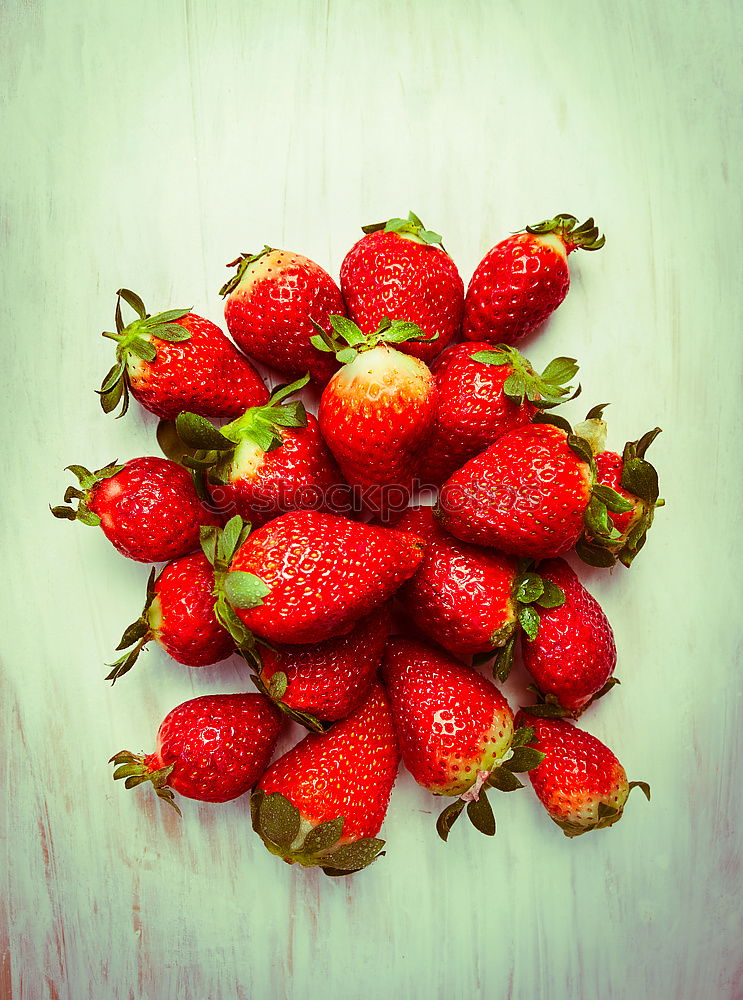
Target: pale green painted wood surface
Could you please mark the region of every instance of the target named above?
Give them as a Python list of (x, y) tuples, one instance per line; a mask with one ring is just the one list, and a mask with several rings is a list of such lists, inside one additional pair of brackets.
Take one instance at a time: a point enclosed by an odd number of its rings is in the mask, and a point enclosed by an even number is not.
[[(3, 267), (0, 277), (5, 411), (3, 695), (5, 826), (1, 996), (18, 1000), (212, 1000), (376, 996), (691, 1000), (741, 997), (740, 674), (734, 660), (741, 611), (735, 550), (740, 528), (740, 306), (741, 124), (740, 8), (733, 3), (489, 2), (72, 3), (11, 0), (1, 7)], [(110, 355), (98, 332), (110, 325), (118, 285), (135, 287), (155, 309), (186, 304), (218, 321), (225, 261), (265, 242), (305, 252), (335, 272), (361, 224), (411, 209), (441, 232), (466, 281), (484, 251), (508, 232), (563, 210), (596, 217), (609, 238), (604, 252), (574, 261), (571, 296), (529, 353), (540, 364), (559, 352), (580, 358), (584, 391), (569, 415), (607, 398), (614, 445), (660, 422), (666, 431), (653, 447), (668, 503), (644, 553), (630, 573), (585, 575), (616, 627), (623, 685), (585, 719), (585, 726), (611, 744), (632, 776), (653, 783), (653, 805), (636, 798), (613, 830), (569, 843), (548, 821), (528, 789), (498, 803), (499, 834), (492, 842), (461, 826), (446, 847), (434, 837), (431, 798), (401, 774), (387, 822), (388, 856), (358, 879), (335, 882), (278, 864), (251, 835), (244, 801), (217, 808), (186, 803), (182, 823), (151, 799), (113, 786), (105, 759), (122, 746), (148, 749), (164, 712), (195, 693), (241, 689), (237, 663), (192, 673), (154, 651), (112, 691), (101, 678), (120, 630), (138, 611), (147, 570), (119, 558), (97, 532), (51, 520), (46, 507), (63, 493), (68, 462), (98, 463), (154, 451), (154, 422), (135, 408), (123, 422), (103, 418), (93, 394)], [(517, 704), (524, 681), (520, 676), (507, 689)]]

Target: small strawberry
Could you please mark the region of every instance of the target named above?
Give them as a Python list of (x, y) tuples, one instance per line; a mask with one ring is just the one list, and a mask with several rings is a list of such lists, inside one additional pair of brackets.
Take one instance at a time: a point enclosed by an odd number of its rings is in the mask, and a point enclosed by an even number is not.
[(349, 634), (310, 645), (267, 648), (261, 651), (262, 666), (259, 675), (254, 678), (257, 687), (274, 701), (290, 717), (314, 731), (323, 731), (326, 727), (321, 723), (336, 721), (346, 717), (366, 699), (377, 674), (391, 626), (390, 608), (386, 603), (358, 622)]
[(266, 405), (249, 410), (236, 420), (218, 429), (202, 416), (186, 413), (180, 414), (175, 424), (180, 440), (196, 449), (192, 457), (183, 457), (183, 464), (192, 467), (215, 508), (243, 517), (258, 527), (282, 513), (302, 509), (335, 512), (350, 507), (349, 491), (335, 462), (321, 436), (316, 418), (307, 412), (301, 402), (283, 402), (291, 395), (306, 385), (310, 378), (306, 376), (292, 384), (274, 389)]
[(290, 863), (305, 867), (320, 866), (327, 875), (337, 876), (350, 874), (367, 866), (379, 856), (385, 842), (375, 837), (382, 825), (398, 769), (400, 757), (388, 701), (380, 684), (375, 683), (366, 701), (350, 715), (324, 734), (310, 734), (291, 750), (273, 763), (263, 776), (251, 798), (252, 825), (270, 852)]
[(533, 636), (522, 634), (522, 649), (525, 666), (534, 679), (545, 703), (531, 706), (528, 711), (534, 715), (558, 717), (568, 715), (575, 717), (618, 682), (612, 676), (616, 663), (616, 649), (612, 628), (595, 598), (585, 589), (571, 567), (561, 558), (540, 563), (539, 572), (542, 578), (560, 589), (564, 595), (564, 603), (541, 611), (538, 633)]
[(225, 316), (228, 328), (236, 343), (249, 355), (285, 374), (296, 377), (309, 371), (314, 381), (323, 386), (338, 367), (333, 358), (319, 355), (310, 347), (310, 339), (314, 332), (313, 321), (329, 332), (329, 315), (346, 313), (340, 290), (328, 273), (312, 260), (296, 253), (266, 247), (256, 254), (244, 253), (229, 265), (238, 269), (219, 291), (225, 298)]
[[(150, 316), (138, 295), (126, 289), (117, 291), (116, 333), (105, 332), (103, 336), (116, 341), (116, 363), (107, 374), (98, 392), (102, 409), (108, 414), (121, 403), (120, 417), (128, 410), (130, 392), (142, 406), (162, 418), (175, 418), (179, 412), (186, 410), (213, 417), (237, 416), (249, 407), (263, 404), (269, 394), (256, 371), (215, 324), (187, 310), (173, 310)], [(121, 310), (122, 297), (134, 310), (138, 318), (124, 327)]]
[(133, 667), (141, 651), (153, 639), (177, 662), (194, 667), (198, 667), (217, 663), (235, 652), (235, 645), (230, 635), (217, 620), (214, 609), (214, 569), (202, 552), (182, 557), (167, 565), (156, 579), (154, 568), (148, 580), (146, 602), (141, 616), (126, 629), (116, 651), (128, 649), (116, 662), (110, 665), (113, 669), (105, 678), (114, 682)]
[(406, 342), (400, 349), (405, 353), (429, 362), (460, 334), (464, 302), (464, 287), (456, 266), (444, 249), (439, 235), (425, 229), (419, 218), (411, 212), (408, 219), (396, 219), (363, 227), (364, 236), (350, 249), (341, 266), (341, 287), (350, 318), (356, 322), (364, 333), (374, 333), (383, 318), (415, 322), (424, 332), (426, 339)]
[[(364, 335), (351, 320), (333, 316), (331, 320), (336, 338), (315, 336), (312, 343), (323, 351), (334, 350), (343, 367), (330, 381), (323, 392), (318, 415), (321, 432), (348, 482), (358, 490), (365, 508), (385, 519), (391, 507), (407, 507), (424, 444), (429, 438), (436, 414), (437, 396), (431, 372), (422, 361), (402, 353), (390, 344), (399, 345), (421, 334), (420, 328), (413, 323), (384, 320), (374, 334)], [(340, 347), (339, 337), (349, 346)]]
[(539, 763), (543, 756), (521, 745), (532, 738), (533, 731), (514, 733), (513, 714), (504, 697), (492, 683), (442, 652), (410, 639), (396, 638), (389, 641), (383, 665), (383, 675), (388, 691), (404, 764), (416, 781), (434, 794), (459, 797), (440, 814), (437, 824), (438, 833), (445, 841), (453, 824), (466, 806), (469, 818), (479, 831), (488, 835), (495, 834), (495, 820), (486, 793), (491, 786), (509, 792), (523, 786), (513, 773), (525, 771)]
[(605, 237), (600, 236), (592, 218), (579, 226), (574, 215), (561, 214), (502, 241), (488, 252), (476, 269), (469, 283), (465, 300), (463, 331), (468, 340), (514, 344), (538, 327), (561, 303), (567, 294), (571, 282), (567, 257), (575, 249), (598, 250), (605, 244)]
[(510, 669), (516, 632), (523, 628), (530, 635), (536, 635), (540, 617), (536, 607), (553, 607), (565, 601), (560, 589), (520, 564), (516, 558), (465, 543), (445, 532), (438, 524), (430, 507), (409, 508), (396, 524), (396, 529), (418, 536), (425, 542), (423, 560), (415, 575), (405, 582), (397, 594), (403, 608), (423, 633), (459, 657), (485, 653), (489, 658), (497, 649), (496, 675), (505, 680)]
[(266, 769), (275, 749), (282, 727), (282, 714), (261, 694), (224, 694), (198, 697), (180, 704), (168, 714), (158, 729), (156, 752), (147, 755), (121, 751), (109, 760), (115, 764), (114, 779), (125, 779), (125, 787), (129, 789), (150, 780), (159, 797), (180, 812), (173, 795), (174, 790), (186, 797), (206, 802), (224, 802), (238, 797), (253, 787)]
[(529, 743), (544, 754), (543, 762), (529, 773), (534, 790), (550, 816), (569, 838), (591, 830), (607, 827), (620, 820), (629, 793), (633, 787), (640, 787), (649, 801), (651, 789), (645, 781), (627, 782), (626, 772), (613, 753), (598, 739), (563, 719), (542, 719), (522, 711), (517, 714), (517, 724), (532, 728), (536, 736)]
[(510, 430), (530, 423), (538, 409), (551, 408), (566, 400), (571, 387), (564, 385), (577, 373), (578, 367), (573, 358), (558, 358), (549, 363), (541, 375), (537, 375), (528, 360), (514, 349), (504, 345), (493, 346), (485, 342), (460, 344), (447, 348), (434, 363), (431, 370), (437, 387), (438, 405), (436, 424), (419, 472), (420, 482), (438, 486), (465, 463)]
[(61, 506), (50, 508), (55, 517), (79, 521), (90, 526), (99, 526), (117, 550), (127, 557), (140, 562), (159, 562), (172, 560), (198, 549), (201, 525), (218, 525), (220, 521), (216, 514), (203, 505), (196, 493), (189, 473), (175, 462), (155, 457), (144, 457), (131, 460), (123, 465), (111, 464), (93, 473), (81, 466), (73, 465), (68, 467), (79, 481), (80, 489), (69, 487), (64, 494), (65, 504), (77, 499), (79, 507)]

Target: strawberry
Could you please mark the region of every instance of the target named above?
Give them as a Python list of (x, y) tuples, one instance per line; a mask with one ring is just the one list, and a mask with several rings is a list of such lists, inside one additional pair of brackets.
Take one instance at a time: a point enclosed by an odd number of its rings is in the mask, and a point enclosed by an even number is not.
[(615, 532), (607, 511), (628, 510), (629, 503), (610, 488), (597, 483), (594, 450), (601, 450), (606, 426), (600, 418), (603, 406), (591, 410), (585, 422), (573, 430), (566, 420), (555, 415), (540, 414), (532, 424), (509, 432), (451, 476), (442, 488), (437, 513), (444, 528), (463, 540), (496, 547), (505, 552), (539, 559), (558, 555), (573, 547), (584, 532), (589, 533), (596, 545), (612, 544)]
[[(127, 289), (119, 289), (115, 317), (116, 333), (104, 332), (103, 336), (116, 341), (116, 362), (106, 376), (98, 392), (102, 409), (108, 414), (121, 403), (120, 417), (127, 412), (130, 392), (146, 409), (162, 418), (174, 418), (180, 411), (187, 410), (206, 416), (225, 417), (237, 416), (249, 407), (263, 404), (269, 394), (256, 371), (215, 324), (187, 310), (173, 310), (150, 316), (139, 296)], [(121, 310), (122, 297), (134, 310), (138, 318), (124, 327)]]
[(243, 526), (238, 516), (232, 517), (221, 534), (217, 529), (204, 528), (202, 543), (217, 572), (217, 617), (230, 631), (242, 651), (252, 649), (256, 637), (274, 643), (305, 645), (349, 633), (360, 619), (385, 602), (416, 569), (422, 557), (423, 542), (417, 537), (389, 529), (374, 527), (324, 513), (301, 511), (284, 514), (249, 535), (250, 526)]
[(262, 665), (258, 676), (253, 679), (260, 691), (274, 700), (280, 709), (296, 721), (316, 731), (324, 731), (323, 722), (332, 722), (346, 717), (366, 700), (379, 668), (391, 625), (390, 608), (386, 603), (358, 622), (349, 634), (310, 645), (267, 648), (261, 651)]
[(494, 787), (507, 791), (523, 787), (514, 774), (536, 765), (543, 756), (521, 746), (533, 733), (514, 733), (513, 714), (505, 698), (492, 683), (442, 652), (415, 640), (395, 638), (388, 643), (383, 666), (383, 677), (388, 690), (404, 765), (418, 783), (436, 795), (459, 797), (439, 815), (436, 829), (445, 841), (452, 826), (466, 805), (469, 818), (479, 831), (492, 836), (495, 832), (495, 821), (487, 796), (487, 788)]
[(65, 503), (78, 500), (78, 507), (60, 506), (50, 508), (55, 517), (79, 521), (90, 526), (100, 525), (105, 535), (118, 551), (129, 558), (142, 562), (170, 561), (193, 551), (199, 547), (200, 525), (219, 525), (220, 519), (199, 500), (188, 472), (172, 461), (155, 457), (145, 457), (130, 460), (122, 466), (114, 463), (92, 473), (80, 465), (68, 466), (79, 481), (80, 489), (69, 487), (64, 494)]
[(384, 318), (411, 321), (422, 328), (427, 339), (407, 342), (400, 349), (404, 352), (428, 362), (459, 335), (464, 303), (464, 287), (456, 266), (444, 249), (439, 235), (425, 229), (419, 218), (411, 212), (407, 220), (395, 219), (363, 227), (364, 236), (350, 249), (341, 266), (341, 287), (349, 315), (366, 334), (373, 333)]
[(320, 866), (326, 874), (333, 876), (347, 875), (366, 867), (379, 856), (385, 842), (375, 837), (382, 825), (399, 765), (400, 757), (387, 698), (380, 684), (375, 682), (365, 702), (350, 715), (324, 734), (309, 734), (295, 747), (272, 764), (263, 776), (251, 798), (252, 825), (270, 852), (290, 863), (305, 867)]
[[(399, 345), (422, 333), (416, 324), (399, 321), (383, 321), (373, 335), (364, 336), (353, 321), (339, 317), (331, 317), (336, 338), (316, 336), (312, 344), (325, 351), (334, 350), (343, 367), (329, 382), (322, 394), (318, 417), (321, 431), (348, 482), (359, 491), (362, 505), (385, 520), (392, 507), (404, 508), (408, 504), (422, 449), (429, 436), (435, 419), (437, 400), (432, 374), (423, 362), (400, 352), (389, 344)], [(339, 349), (339, 338), (349, 345)]]
[(569, 289), (570, 279), (567, 257), (575, 249), (598, 250), (605, 244), (605, 236), (600, 236), (592, 218), (578, 227), (576, 217), (561, 213), (554, 218), (527, 228), (525, 232), (508, 237), (490, 250), (477, 267), (469, 283), (465, 300), (463, 328), (464, 336), (469, 340), (508, 344), (515, 344), (535, 329), (561, 304)]
[(282, 513), (300, 509), (335, 511), (348, 508), (350, 503), (348, 487), (344, 485), (341, 473), (321, 437), (317, 420), (306, 412), (301, 402), (283, 403), (286, 398), (306, 385), (310, 378), (306, 376), (292, 384), (274, 389), (266, 405), (249, 410), (236, 420), (218, 429), (202, 416), (186, 413), (180, 414), (175, 424), (180, 440), (198, 450), (181, 461), (192, 467), (214, 506), (221, 510), (238, 514), (258, 527)]
[(598, 739), (563, 719), (541, 719), (522, 711), (517, 716), (517, 724), (532, 728), (535, 735), (529, 744), (541, 750), (545, 758), (529, 775), (534, 790), (550, 816), (569, 838), (591, 830), (607, 827), (620, 820), (629, 793), (633, 787), (640, 787), (649, 801), (651, 789), (645, 781), (628, 782), (625, 770), (612, 752)]
[(124, 779), (127, 790), (150, 780), (159, 797), (180, 812), (173, 795), (174, 790), (185, 797), (205, 802), (224, 802), (238, 797), (253, 787), (266, 769), (275, 749), (282, 727), (282, 714), (261, 694), (224, 694), (198, 697), (185, 702), (173, 709), (158, 728), (156, 751), (148, 755), (121, 751), (109, 760), (115, 764), (114, 779)]
[(560, 588), (564, 595), (564, 603), (541, 611), (538, 633), (532, 637), (525, 631), (522, 635), (522, 649), (525, 666), (535, 680), (545, 703), (529, 707), (530, 714), (544, 716), (577, 716), (618, 682), (612, 676), (616, 663), (616, 649), (612, 628), (597, 601), (582, 585), (576, 574), (563, 559), (555, 559), (540, 563), (539, 572), (543, 579)]
[(419, 472), (421, 482), (438, 486), (468, 460), (478, 454), (506, 432), (530, 423), (538, 409), (552, 408), (566, 399), (571, 388), (564, 385), (579, 369), (573, 358), (557, 358), (547, 366), (541, 376), (536, 374), (529, 361), (514, 349), (504, 345), (493, 346), (485, 342), (454, 345), (446, 349), (433, 364), (432, 371), (437, 388), (438, 406), (436, 424)]
[(312, 260), (296, 253), (265, 247), (256, 254), (244, 253), (229, 265), (238, 269), (219, 291), (225, 298), (225, 316), (228, 328), (235, 341), (245, 352), (280, 372), (296, 377), (309, 371), (314, 381), (323, 386), (338, 367), (332, 358), (319, 355), (310, 347), (310, 338), (314, 332), (311, 320), (329, 332), (329, 314), (346, 314), (340, 290), (328, 273)]
[(502, 680), (507, 677), (512, 660), (515, 634), (519, 626), (534, 636), (539, 625), (539, 614), (534, 606), (553, 607), (565, 600), (561, 591), (532, 571), (527, 571), (515, 558), (465, 543), (445, 532), (438, 524), (430, 507), (409, 508), (396, 524), (396, 529), (418, 536), (426, 542), (423, 559), (415, 575), (405, 582), (397, 594), (402, 606), (422, 632), (459, 657), (466, 657), (475, 654), (487, 654), (489, 658), (495, 649), (500, 650), (495, 672)]
[(664, 505), (665, 501), (659, 498), (658, 476), (656, 470), (645, 458), (646, 450), (662, 429), (656, 427), (638, 440), (626, 444), (622, 456), (610, 451), (600, 451), (595, 458), (598, 483), (612, 489), (630, 505), (627, 509), (612, 515), (612, 521), (616, 534), (609, 538), (593, 537), (588, 531), (575, 549), (585, 562), (598, 566), (612, 566), (618, 560), (628, 568), (645, 543), (647, 533), (653, 522), (655, 509)]
[(214, 610), (214, 569), (202, 552), (182, 557), (167, 565), (155, 580), (155, 569), (150, 572), (145, 603), (142, 615), (126, 629), (116, 651), (128, 649), (116, 662), (109, 665), (113, 668), (106, 678), (114, 682), (133, 667), (142, 649), (153, 639), (177, 662), (194, 667), (209, 665), (223, 660), (235, 651), (235, 645), (230, 635), (217, 620)]

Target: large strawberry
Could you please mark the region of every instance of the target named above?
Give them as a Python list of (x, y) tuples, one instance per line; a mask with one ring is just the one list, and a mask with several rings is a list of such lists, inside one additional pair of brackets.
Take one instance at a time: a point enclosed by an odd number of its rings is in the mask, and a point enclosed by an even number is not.
[(396, 524), (396, 529), (418, 536), (425, 541), (424, 557), (416, 573), (401, 587), (398, 596), (404, 609), (424, 634), (460, 657), (497, 652), (496, 673), (502, 680), (507, 677), (511, 665), (516, 630), (522, 629), (531, 637), (537, 633), (540, 617), (536, 607), (553, 608), (565, 600), (559, 588), (519, 563), (516, 558), (463, 542), (444, 531), (438, 524), (430, 507), (409, 508)]
[[(424, 445), (428, 439), (435, 419), (437, 398), (432, 373), (422, 361), (402, 353), (390, 344), (400, 345), (420, 335), (420, 328), (414, 323), (384, 320), (373, 334), (364, 335), (352, 321), (341, 317), (331, 317), (335, 336), (315, 336), (312, 342), (321, 350), (334, 351), (343, 365), (323, 391), (318, 416), (321, 431), (348, 482), (357, 489), (363, 507), (385, 519), (392, 508), (404, 509), (408, 505)], [(341, 339), (348, 346), (340, 347)]]
[(358, 622), (347, 635), (304, 646), (268, 647), (260, 651), (261, 668), (254, 680), (259, 689), (274, 700), (280, 709), (306, 727), (320, 732), (327, 727), (322, 724), (345, 718), (365, 700), (377, 674), (391, 626), (390, 608), (386, 603)]
[(513, 714), (504, 697), (492, 683), (442, 652), (410, 639), (396, 638), (389, 642), (384, 660), (383, 675), (390, 697), (396, 729), (405, 766), (418, 783), (436, 795), (458, 797), (440, 815), (437, 824), (438, 833), (445, 841), (453, 824), (466, 806), (468, 816), (477, 829), (488, 835), (495, 834), (495, 821), (486, 790), (492, 786), (507, 792), (523, 787), (514, 773), (525, 771), (539, 763), (543, 756), (523, 746), (533, 736), (533, 731), (514, 733)]
[(575, 217), (567, 214), (560, 214), (554, 218), (526, 228), (525, 232), (511, 236), (499, 243), (488, 252), (476, 269), (470, 281), (466, 294), (463, 327), (464, 336), (469, 340), (511, 344), (516, 343), (536, 328), (561, 304), (569, 289), (570, 277), (567, 258), (574, 249), (594, 251), (606, 243), (591, 219), (579, 226)]
[(640, 787), (649, 801), (651, 789), (645, 781), (628, 782), (625, 770), (615, 756), (600, 740), (564, 719), (542, 719), (522, 711), (517, 714), (517, 724), (533, 729), (535, 736), (530, 743), (542, 752), (544, 759), (529, 775), (534, 790), (550, 816), (569, 838), (591, 830), (608, 827), (620, 819), (629, 793), (633, 787)]
[(541, 611), (538, 631), (535, 635), (522, 634), (522, 650), (525, 664), (536, 683), (545, 703), (529, 707), (533, 715), (556, 717), (566, 715), (576, 717), (590, 704), (605, 693), (617, 682), (612, 676), (617, 658), (613, 630), (597, 601), (583, 586), (572, 568), (561, 558), (540, 563), (539, 572), (542, 578), (560, 589), (564, 595), (563, 604)]
[(68, 467), (78, 479), (80, 488), (69, 487), (64, 494), (65, 503), (78, 502), (78, 507), (60, 506), (50, 508), (55, 517), (78, 521), (91, 526), (99, 526), (117, 550), (129, 558), (143, 562), (169, 561), (198, 549), (200, 542), (200, 526), (221, 524), (215, 513), (204, 506), (197, 495), (190, 474), (178, 464), (163, 458), (144, 457), (130, 460), (123, 465), (111, 464), (93, 473), (77, 464)]
[(196, 449), (192, 455), (182, 457), (183, 464), (190, 466), (215, 507), (229, 514), (238, 514), (258, 527), (282, 513), (302, 509), (334, 512), (348, 510), (350, 505), (349, 491), (339, 469), (322, 438), (315, 417), (307, 413), (301, 402), (283, 402), (292, 394), (305, 386), (309, 379), (305, 377), (292, 384), (275, 388), (265, 406), (250, 409), (236, 420), (218, 429), (203, 417), (188, 413), (180, 414), (176, 422), (177, 433), (182, 441)]
[(177, 662), (194, 667), (209, 665), (224, 659), (234, 652), (236, 646), (230, 635), (218, 621), (214, 609), (214, 568), (201, 551), (178, 559), (166, 566), (157, 578), (153, 569), (148, 580), (146, 600), (141, 616), (126, 629), (116, 651), (127, 650), (117, 661), (109, 665), (113, 668), (106, 678), (114, 682), (133, 667), (141, 651), (153, 639)]
[(418, 218), (411, 212), (408, 219), (391, 219), (386, 222), (363, 227), (364, 236), (349, 251), (341, 265), (341, 287), (349, 315), (365, 333), (375, 332), (383, 318), (412, 321), (420, 325), (427, 339), (407, 342), (400, 348), (404, 352), (428, 362), (459, 335), (464, 303), (463, 283), (455, 264), (443, 248), (440, 236), (426, 229)]
[(228, 328), (235, 341), (246, 353), (283, 373), (296, 377), (308, 371), (317, 383), (324, 385), (338, 367), (332, 357), (319, 355), (310, 347), (310, 339), (314, 332), (312, 321), (329, 331), (329, 314), (346, 314), (340, 290), (328, 273), (316, 263), (301, 254), (266, 247), (256, 254), (244, 253), (229, 265), (238, 269), (219, 291), (225, 298), (225, 316)]
[[(187, 310), (172, 310), (150, 316), (139, 296), (127, 289), (119, 289), (115, 317), (116, 333), (105, 332), (103, 336), (116, 341), (116, 362), (106, 376), (98, 392), (104, 413), (112, 412), (121, 402), (120, 417), (127, 411), (130, 393), (147, 409), (162, 418), (174, 418), (179, 412), (186, 410), (213, 417), (237, 416), (249, 407), (260, 405), (267, 399), (268, 392), (256, 371), (215, 324)], [(134, 310), (138, 317), (126, 327), (123, 322), (121, 308), (122, 297)]]
[(574, 430), (565, 420), (552, 414), (540, 414), (531, 424), (505, 434), (486, 450), (468, 462), (444, 483), (436, 513), (446, 529), (463, 540), (495, 547), (505, 552), (536, 558), (556, 556), (572, 548), (584, 532), (589, 534), (596, 545), (611, 544), (617, 535), (608, 513), (628, 510), (631, 504), (612, 489), (597, 483), (594, 451), (602, 450), (605, 427), (599, 406), (590, 411), (586, 420)]
[(468, 460), (478, 454), (506, 432), (531, 422), (538, 409), (552, 408), (567, 398), (571, 387), (564, 385), (577, 373), (578, 367), (573, 358), (558, 358), (549, 363), (541, 375), (536, 373), (527, 359), (514, 349), (504, 345), (493, 346), (485, 342), (459, 344), (447, 348), (434, 363), (431, 370), (437, 387), (438, 403), (436, 423), (419, 472), (420, 482), (438, 486)]
[(283, 715), (261, 694), (223, 694), (198, 697), (182, 703), (167, 715), (158, 730), (156, 750), (151, 754), (134, 754), (129, 751), (120, 751), (109, 761), (115, 764), (114, 779), (123, 779), (128, 790), (149, 780), (159, 797), (180, 812), (173, 795), (174, 790), (186, 797), (206, 802), (224, 802), (238, 797), (253, 787), (266, 769), (275, 749), (281, 731)]
[(330, 876), (347, 875), (366, 867), (379, 856), (385, 842), (375, 837), (382, 825), (398, 769), (400, 757), (389, 704), (381, 685), (375, 683), (366, 701), (350, 715), (324, 734), (310, 734), (291, 750), (274, 762), (261, 779), (251, 798), (252, 823), (269, 851), (291, 864), (296, 863), (304, 867), (319, 866)]

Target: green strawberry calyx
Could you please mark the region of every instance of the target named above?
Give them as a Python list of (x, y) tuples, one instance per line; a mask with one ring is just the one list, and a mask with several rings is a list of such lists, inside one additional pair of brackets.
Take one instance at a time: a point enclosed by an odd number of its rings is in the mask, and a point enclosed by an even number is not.
[(370, 334), (364, 334), (355, 322), (341, 315), (331, 315), (329, 318), (333, 332), (328, 332), (311, 318), (310, 321), (317, 333), (310, 338), (311, 344), (318, 350), (335, 355), (336, 360), (343, 364), (347, 364), (355, 360), (360, 353), (371, 350), (380, 345), (394, 345), (410, 341), (431, 341), (438, 338), (438, 333), (429, 336), (414, 322), (385, 317), (380, 320), (377, 330)]
[(588, 707), (608, 693), (614, 687), (621, 683), (617, 677), (610, 677), (600, 689), (594, 693), (586, 703), (577, 709), (569, 709), (563, 706), (555, 694), (550, 693), (544, 694), (535, 684), (528, 685), (527, 689), (536, 696), (536, 703), (528, 706), (522, 706), (522, 710), (536, 717), (551, 718), (566, 718), (577, 719)]
[(349, 843), (341, 844), (344, 821), (343, 815), (317, 825), (308, 823), (291, 801), (279, 792), (267, 793), (257, 788), (251, 795), (250, 806), (253, 829), (257, 832), (270, 852), (289, 862), (306, 867), (319, 866), (328, 876), (343, 876), (352, 874), (365, 868), (384, 854), (385, 841), (374, 837), (364, 838)]
[[(182, 342), (191, 338), (191, 333), (176, 321), (185, 318), (190, 313), (191, 309), (175, 309), (149, 316), (140, 297), (129, 289), (120, 288), (117, 292), (117, 301), (115, 313), (116, 333), (105, 331), (101, 335), (116, 342), (116, 362), (104, 378), (98, 393), (103, 411), (110, 414), (121, 403), (120, 417), (126, 413), (129, 405), (129, 388), (128, 361), (133, 356), (151, 364), (157, 357), (157, 350), (152, 337), (171, 343)], [(121, 306), (122, 298), (136, 313), (138, 317), (128, 325), (124, 325)]]
[(224, 298), (238, 287), (242, 279), (247, 268), (253, 263), (259, 260), (268, 253), (272, 252), (274, 248), (264, 244), (264, 248), (256, 253), (248, 252), (243, 252), (234, 260), (225, 266), (229, 268), (237, 268), (236, 272), (223, 284), (218, 293)]
[(98, 526), (101, 522), (100, 517), (91, 510), (89, 505), (92, 497), (93, 487), (99, 482), (117, 475), (125, 466), (113, 462), (94, 472), (78, 465), (71, 465), (65, 468), (72, 472), (78, 480), (79, 488), (69, 486), (64, 494), (65, 504), (71, 504), (77, 501), (77, 507), (60, 505), (50, 508), (51, 513), (59, 519), (77, 520), (89, 526)]
[(121, 751), (110, 758), (109, 763), (116, 765), (113, 775), (114, 780), (124, 779), (124, 784), (127, 789), (131, 789), (147, 781), (151, 782), (159, 798), (173, 808), (181, 816), (181, 811), (175, 800), (173, 791), (168, 785), (168, 779), (174, 768), (174, 764), (153, 770), (149, 765), (147, 755), (133, 753), (129, 751)]
[(501, 367), (507, 364), (511, 369), (511, 373), (503, 384), (503, 394), (516, 404), (521, 406), (526, 399), (542, 410), (550, 409), (577, 397), (581, 391), (580, 384), (570, 396), (573, 386), (567, 384), (578, 373), (579, 367), (575, 359), (564, 357), (555, 358), (547, 365), (541, 375), (536, 373), (531, 364), (519, 351), (509, 345), (499, 344), (490, 349), (476, 352), (472, 356), (472, 360), (485, 364)]
[(567, 252), (577, 249), (592, 251), (598, 250), (604, 246), (606, 241), (604, 235), (600, 235), (592, 216), (579, 226), (577, 217), (570, 214), (562, 213), (553, 218), (525, 228), (526, 232), (532, 235), (542, 235), (553, 234), (559, 237), (565, 246)]
[(384, 222), (369, 224), (361, 228), (365, 235), (380, 231), (403, 235), (414, 241), (424, 245), (439, 245), (443, 250), (442, 236), (435, 232), (428, 230), (417, 215), (411, 211), (406, 219), (400, 218), (393, 218)]
[(516, 775), (537, 768), (546, 755), (526, 744), (535, 742), (535, 729), (531, 727), (521, 727), (514, 732), (510, 748), (491, 771), (478, 771), (472, 786), (442, 811), (436, 822), (436, 828), (440, 838), (446, 842), (452, 827), (466, 808), (468, 818), (478, 831), (489, 837), (496, 833), (496, 821), (487, 794), (490, 787), (507, 793), (524, 787)]
[(264, 680), (261, 674), (251, 674), (251, 680), (261, 693), (268, 698), (289, 718), (313, 732), (324, 733), (330, 728), (331, 723), (322, 721), (312, 714), (290, 706), (283, 700), (289, 685), (289, 680), (286, 673), (279, 670), (274, 673), (268, 681)]
[(118, 645), (116, 651), (126, 650), (121, 657), (112, 663), (108, 664), (112, 669), (105, 679), (111, 681), (113, 685), (119, 677), (125, 674), (134, 666), (140, 653), (143, 649), (156, 634), (150, 619), (150, 612), (156, 595), (155, 586), (156, 569), (153, 567), (149, 575), (146, 591), (146, 598), (142, 614), (126, 628)]
[[(624, 810), (624, 804), (619, 808), (604, 802), (599, 802), (597, 808), (597, 817), (596, 821), (587, 825), (581, 825), (550, 816), (553, 820), (563, 831), (566, 836), (571, 838), (579, 836), (592, 830), (607, 828), (620, 820)], [(644, 781), (631, 781), (628, 787), (628, 795), (634, 788), (639, 787), (649, 802), (651, 799), (651, 792), (649, 784)]]

